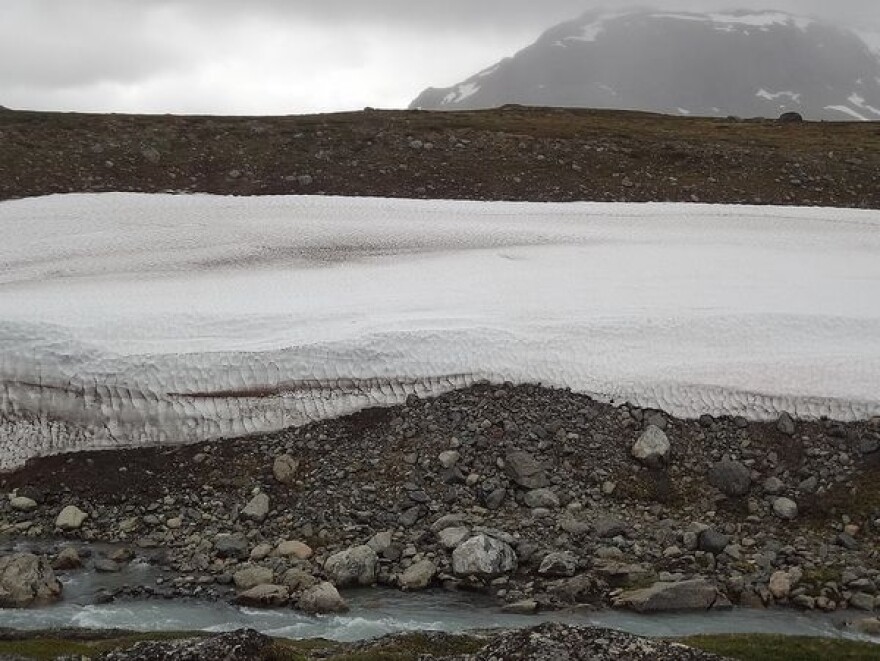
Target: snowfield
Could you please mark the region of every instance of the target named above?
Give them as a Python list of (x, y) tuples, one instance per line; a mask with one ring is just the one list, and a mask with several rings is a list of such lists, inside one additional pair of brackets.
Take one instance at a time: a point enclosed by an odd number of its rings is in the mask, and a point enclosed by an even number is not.
[(853, 420), (880, 414), (880, 218), (876, 211), (669, 204), (533, 204), (296, 197), (233, 197), (106, 194), (57, 196), (0, 203), (0, 465), (6, 470), (38, 455), (90, 448), (190, 442), (278, 429), (371, 406), (401, 403), (409, 393), (437, 394), (481, 380), (539, 382), (687, 416), (731, 414), (767, 420), (785, 409), (799, 416)]

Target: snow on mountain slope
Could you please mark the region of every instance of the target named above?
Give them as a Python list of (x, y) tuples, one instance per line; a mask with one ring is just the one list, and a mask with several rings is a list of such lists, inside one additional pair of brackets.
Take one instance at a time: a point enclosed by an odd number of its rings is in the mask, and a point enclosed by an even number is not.
[[(819, 20), (778, 12), (673, 13), (648, 10), (633, 10), (621, 12), (591, 13), (549, 29), (530, 47), (449, 89), (428, 88), (410, 107), (449, 110), (496, 107), (510, 102), (531, 105), (635, 109), (687, 115), (775, 117), (786, 111), (797, 111), (810, 118), (836, 120), (880, 120), (880, 56), (860, 36)], [(854, 106), (850, 100), (854, 95), (865, 100), (864, 106)]]
[(763, 419), (787, 410), (805, 417), (826, 415), (845, 420), (880, 414), (880, 221), (873, 211), (666, 204), (533, 204), (292, 197), (229, 198), (225, 197), (109, 194), (57, 196), (0, 203), (0, 458), (0, 468), (10, 468), (36, 455), (98, 447), (187, 442), (276, 429), (376, 405), (402, 402), (409, 393), (436, 394), (483, 379), (539, 382), (691, 416), (728, 413)]

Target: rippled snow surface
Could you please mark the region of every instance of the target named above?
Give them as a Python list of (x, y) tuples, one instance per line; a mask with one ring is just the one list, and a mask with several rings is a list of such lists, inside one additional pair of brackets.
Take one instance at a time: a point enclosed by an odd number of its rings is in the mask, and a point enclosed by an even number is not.
[(846, 420), (880, 414), (880, 220), (876, 211), (665, 204), (535, 204), (294, 197), (233, 197), (105, 194), (55, 196), (0, 203), (0, 468), (10, 468), (33, 456), (95, 447), (188, 442), (276, 429), (371, 406), (399, 403), (410, 393), (437, 394), (481, 380), (536, 382), (666, 410), (679, 416), (728, 413), (763, 420), (784, 409), (805, 417), (826, 416)]

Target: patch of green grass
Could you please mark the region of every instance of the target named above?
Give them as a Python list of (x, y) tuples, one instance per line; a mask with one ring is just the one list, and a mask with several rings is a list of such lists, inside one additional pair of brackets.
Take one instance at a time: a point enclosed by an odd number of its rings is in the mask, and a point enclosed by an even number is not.
[(739, 634), (735, 635), (709, 635), (690, 637), (679, 641), (686, 645), (722, 656), (741, 661), (875, 661), (880, 658), (880, 645), (870, 643), (837, 639), (817, 638), (762, 634)]
[[(473, 637), (414, 633), (392, 638), (383, 643), (360, 649), (355, 645), (347, 645), (322, 639), (296, 640), (276, 639), (265, 655), (266, 661), (306, 661), (317, 657), (329, 661), (415, 661), (422, 654), (451, 655), (472, 652), (484, 647), (485, 641)], [(89, 631), (79, 635), (53, 635), (38, 631), (33, 638), (14, 640), (0, 640), (0, 659), (6, 655), (13, 655), (41, 661), (49, 660), (64, 655), (76, 655), (90, 658), (115, 649), (125, 649), (140, 641), (160, 641), (199, 637), (207, 634), (195, 632), (126, 633), (112, 636), (101, 636), (99, 632), (94, 632), (94, 638), (89, 638)]]
[(143, 633), (121, 634), (116, 636), (88, 638), (88, 634), (74, 637), (57, 636), (38, 634), (33, 638), (6, 640), (0, 640), (0, 658), (6, 655), (15, 655), (38, 660), (54, 659), (63, 655), (77, 655), (89, 658), (111, 650), (127, 648), (140, 641), (159, 641), (198, 637), (206, 634), (196, 632), (147, 632)]
[(63, 655), (76, 655), (89, 657), (98, 653), (95, 647), (90, 643), (60, 639), (42, 639), (17, 640), (11, 641), (0, 641), (0, 657), (13, 656), (20, 656), (31, 659), (44, 660), (50, 660)]

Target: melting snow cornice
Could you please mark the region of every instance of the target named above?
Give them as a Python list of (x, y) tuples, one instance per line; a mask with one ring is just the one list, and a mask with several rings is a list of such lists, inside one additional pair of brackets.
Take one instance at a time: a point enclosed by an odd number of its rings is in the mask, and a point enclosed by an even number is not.
[(290, 197), (233, 198), (202, 196), (108, 194), (57, 196), (0, 203), (0, 457), (0, 468), (11, 468), (34, 456), (87, 448), (187, 442), (273, 430), (373, 406), (400, 403), (409, 394), (434, 395), (484, 379), (542, 383), (691, 416), (724, 413), (765, 420), (785, 409), (803, 417), (862, 418), (880, 414), (880, 224), (874, 211), (664, 204), (537, 204)]

